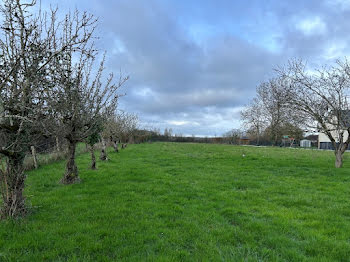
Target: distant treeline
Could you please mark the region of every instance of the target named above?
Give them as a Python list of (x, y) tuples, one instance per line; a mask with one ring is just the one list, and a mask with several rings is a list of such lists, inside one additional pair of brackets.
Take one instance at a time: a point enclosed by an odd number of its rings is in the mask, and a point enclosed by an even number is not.
[[(151, 142), (177, 142), (200, 143), (230, 144), (235, 145), (250, 145), (271, 146), (273, 145), (278, 146), (291, 146), (290, 142), (287, 138), (284, 144), (281, 142), (276, 145), (275, 141), (271, 140), (268, 135), (262, 136), (258, 139), (249, 133), (244, 132), (239, 130), (232, 130), (226, 133), (219, 137), (204, 137), (194, 136), (173, 135), (169, 132), (160, 133), (159, 130), (135, 130), (130, 140), (136, 143)], [(304, 138), (301, 133), (293, 138), (293, 142), (295, 146), (299, 145), (300, 140)], [(317, 146), (317, 135), (313, 135), (305, 138), (312, 141), (312, 146)]]
[(151, 142), (178, 142), (201, 143), (207, 143), (230, 144), (245, 144), (246, 142), (244, 139), (228, 137), (222, 136), (224, 137), (206, 137), (190, 136), (174, 135), (170, 135), (165, 132), (165, 134), (161, 134), (159, 131), (145, 130), (136, 130), (133, 134), (132, 140), (136, 143)]

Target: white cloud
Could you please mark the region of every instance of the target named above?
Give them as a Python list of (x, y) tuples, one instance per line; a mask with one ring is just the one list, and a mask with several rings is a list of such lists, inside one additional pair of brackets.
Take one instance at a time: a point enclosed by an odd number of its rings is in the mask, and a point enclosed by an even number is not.
[(154, 93), (150, 87), (139, 87), (139, 88), (134, 90), (133, 93), (138, 96), (145, 97), (150, 97), (154, 96)]
[(323, 55), (326, 60), (333, 60), (341, 58), (346, 55), (347, 55), (345, 50), (347, 46), (347, 45), (345, 42), (341, 41), (337, 41), (337, 42), (330, 44), (326, 50), (325, 51), (324, 55)]
[(168, 124), (177, 126), (181, 126), (189, 124), (191, 122), (185, 121), (176, 121), (172, 120), (170, 121), (166, 121)]
[(112, 47), (112, 54), (117, 55), (115, 54), (124, 53), (127, 51), (125, 46), (123, 42), (117, 37), (114, 37), (114, 43)]
[(301, 20), (296, 26), (298, 30), (302, 31), (305, 35), (310, 36), (310, 35), (325, 34), (327, 31), (327, 26), (323, 20), (320, 17), (316, 16), (317, 17), (308, 18)]
[(350, 9), (350, 0), (326, 0), (326, 5), (332, 8), (337, 9), (346, 10)]

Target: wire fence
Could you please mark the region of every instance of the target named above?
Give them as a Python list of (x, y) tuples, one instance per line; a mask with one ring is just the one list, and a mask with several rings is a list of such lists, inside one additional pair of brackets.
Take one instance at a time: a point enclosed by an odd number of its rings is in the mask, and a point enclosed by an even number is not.
[[(67, 157), (68, 151), (68, 144), (63, 140), (53, 140), (48, 139), (48, 140), (37, 144), (31, 147), (31, 150), (27, 153), (25, 157), (24, 164), (25, 170), (29, 170), (37, 168), (42, 165), (44, 165), (68, 158)], [(78, 143), (76, 150), (76, 155), (79, 155), (88, 152), (89, 150), (86, 144), (82, 143)], [(101, 148), (100, 144), (96, 144), (95, 147), (96, 150)]]

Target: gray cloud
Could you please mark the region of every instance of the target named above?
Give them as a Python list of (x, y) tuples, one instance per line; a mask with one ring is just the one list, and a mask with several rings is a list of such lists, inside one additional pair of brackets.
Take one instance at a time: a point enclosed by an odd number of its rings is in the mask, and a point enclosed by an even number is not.
[(121, 101), (120, 106), (126, 110), (138, 113), (143, 125), (163, 128), (171, 127), (178, 133), (208, 135), (220, 134), (231, 128), (239, 128), (239, 109), (254, 96), (256, 86), (273, 74), (273, 68), (293, 57), (301, 57), (311, 61), (314, 65), (331, 61), (340, 56), (349, 54), (349, 24), (347, 20), (350, 10), (350, 4), (346, 1), (335, 0), (315, 1), (281, 1), (273, 0), (264, 2), (255, 0), (248, 3), (244, 1), (201, 1), (201, 6), (195, 1), (162, 1), (158, 0), (140, 1), (135, 0), (101, 1), (64, 1), (59, 4), (69, 8), (87, 9), (100, 17), (100, 25), (98, 32), (102, 38), (97, 44), (108, 51), (108, 70), (116, 72), (120, 70), (130, 75), (130, 79), (124, 88), (127, 94)]

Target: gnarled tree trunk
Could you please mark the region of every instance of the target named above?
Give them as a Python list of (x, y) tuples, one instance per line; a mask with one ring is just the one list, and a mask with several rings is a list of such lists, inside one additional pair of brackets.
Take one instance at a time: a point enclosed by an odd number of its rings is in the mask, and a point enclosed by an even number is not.
[(335, 167), (337, 168), (341, 168), (343, 164), (343, 154), (342, 150), (339, 150), (335, 151), (336, 160), (335, 161)]
[(341, 168), (343, 165), (343, 155), (348, 148), (350, 139), (350, 137), (348, 137), (347, 141), (343, 142), (343, 138), (339, 143), (339, 144), (334, 141), (333, 142), (333, 146), (335, 150), (334, 152), (335, 154), (336, 159), (335, 162), (335, 167), (337, 168)]
[(104, 138), (100, 139), (103, 141), (101, 141), (102, 143), (102, 147), (100, 156), (100, 160), (104, 161), (108, 160), (107, 156), (106, 145), (106, 140), (105, 142)]
[(119, 152), (118, 145), (117, 141), (115, 140), (113, 141), (113, 145), (115, 152), (119, 153), (117, 152)]
[(76, 142), (74, 141), (69, 141), (68, 148), (68, 159), (66, 165), (66, 170), (64, 176), (61, 181), (64, 184), (71, 184), (75, 183), (80, 182), (80, 179), (78, 175), (78, 170), (76, 165), (75, 158)]
[(96, 158), (94, 152), (94, 145), (90, 145), (91, 161), (91, 169), (95, 170), (96, 168)]
[(18, 217), (26, 214), (27, 210), (25, 203), (25, 198), (23, 195), (24, 184), (25, 178), (23, 162), (24, 160), (24, 155), (19, 154), (15, 154), (12, 156), (7, 158), (7, 166), (6, 170), (1, 170), (0, 174), (1, 192), (3, 201), (1, 209), (1, 218)]

